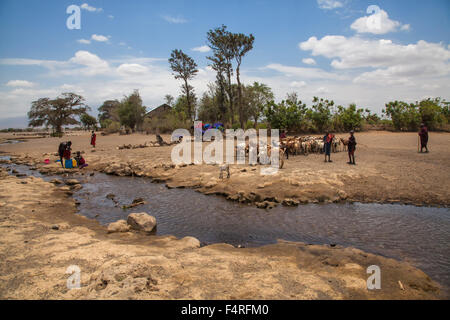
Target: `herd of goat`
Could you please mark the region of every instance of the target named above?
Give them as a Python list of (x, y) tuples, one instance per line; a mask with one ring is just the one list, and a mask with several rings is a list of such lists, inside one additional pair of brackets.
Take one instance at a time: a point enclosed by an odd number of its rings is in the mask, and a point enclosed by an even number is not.
[[(295, 137), (282, 139), (280, 140), (281, 146), (285, 148), (289, 153), (289, 155), (297, 155), (301, 154), (303, 155), (307, 155), (311, 153), (324, 153), (324, 144), (323, 137), (304, 136), (306, 137)], [(346, 151), (347, 141), (341, 138), (334, 137), (331, 144), (331, 152), (335, 153), (338, 152)]]
[[(260, 164), (270, 164), (271, 151), (279, 152), (280, 168), (282, 168), (284, 164), (284, 160), (290, 156), (301, 155), (307, 155), (312, 153), (321, 154), (325, 153), (325, 144), (322, 137), (305, 136), (303, 137), (293, 137), (280, 139), (279, 145), (270, 146), (270, 144), (265, 148), (257, 144), (254, 144), (248, 141), (240, 143), (236, 147), (237, 155), (240, 150), (245, 150), (245, 155), (249, 157), (249, 153), (256, 151), (257, 157), (257, 162)], [(348, 141), (341, 138), (334, 137), (331, 144), (331, 152), (335, 153), (345, 151), (347, 150)]]

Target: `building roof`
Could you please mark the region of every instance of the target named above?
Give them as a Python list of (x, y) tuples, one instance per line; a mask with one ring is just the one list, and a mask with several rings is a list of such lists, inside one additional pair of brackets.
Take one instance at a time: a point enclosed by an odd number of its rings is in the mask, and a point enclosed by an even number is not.
[(147, 117), (152, 117), (160, 115), (167, 112), (167, 111), (172, 109), (172, 107), (167, 104), (163, 104), (158, 107), (157, 107), (150, 111), (144, 116)]

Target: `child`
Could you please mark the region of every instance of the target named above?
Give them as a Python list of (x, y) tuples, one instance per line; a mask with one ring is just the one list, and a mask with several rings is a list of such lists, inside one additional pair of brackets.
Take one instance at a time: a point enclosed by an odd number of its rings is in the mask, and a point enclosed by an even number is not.
[(77, 167), (81, 169), (88, 166), (88, 164), (86, 164), (85, 160), (81, 155), (80, 151), (77, 151), (77, 155), (76, 155), (75, 159), (77, 163)]

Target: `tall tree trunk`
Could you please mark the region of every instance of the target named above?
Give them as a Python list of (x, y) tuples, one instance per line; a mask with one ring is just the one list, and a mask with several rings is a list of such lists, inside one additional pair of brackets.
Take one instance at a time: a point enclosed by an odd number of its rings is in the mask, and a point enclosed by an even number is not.
[(190, 99), (190, 92), (187, 80), (185, 78), (185, 82), (186, 94), (188, 112), (188, 116), (191, 122), (192, 122), (193, 119), (192, 118), (191, 106)]
[(238, 86), (238, 108), (239, 118), (240, 124), (242, 129), (245, 129), (245, 122), (243, 109), (242, 96), (241, 86), (240, 77), (240, 66), (238, 63), (236, 70), (236, 75)]
[(233, 125), (234, 121), (234, 116), (233, 99), (232, 87), (231, 78), (231, 72), (229, 71), (227, 71), (228, 85), (228, 90), (229, 101), (229, 105), (231, 116), (231, 126)]

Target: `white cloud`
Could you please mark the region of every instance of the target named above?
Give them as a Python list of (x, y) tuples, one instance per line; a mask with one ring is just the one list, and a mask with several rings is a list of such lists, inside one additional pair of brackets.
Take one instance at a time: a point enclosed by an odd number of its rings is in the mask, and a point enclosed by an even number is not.
[(408, 25), (403, 25), (399, 22), (394, 20), (389, 19), (389, 17), (386, 11), (378, 9), (375, 13), (369, 16), (365, 16), (358, 19), (351, 24), (351, 29), (356, 30), (357, 33), (387, 34), (386, 33), (398, 31), (399, 29), (405, 31), (409, 30), (410, 26)]
[[(323, 56), (332, 60), (331, 67), (342, 70), (355, 70), (352, 83), (359, 83), (374, 84), (384, 86), (390, 85), (415, 86), (425, 82), (429, 83), (443, 81), (448, 83), (450, 75), (450, 50), (441, 43), (431, 43), (421, 40), (414, 44), (397, 44), (390, 40), (383, 39), (379, 40), (356, 37), (347, 38), (343, 36), (326, 36), (319, 40), (313, 37), (298, 45), (302, 50), (309, 51), (315, 56)], [(363, 73), (358, 73), (359, 69), (363, 69)]]
[(342, 78), (342, 76), (332, 73), (323, 70), (318, 68), (307, 68), (288, 66), (283, 65), (279, 64), (270, 64), (265, 67), (265, 69), (269, 69), (277, 71), (284, 74), (289, 77), (295, 76), (296, 77), (300, 77), (304, 79), (338, 79)]
[(86, 3), (85, 3), (81, 5), (81, 8), (90, 12), (101, 12), (104, 10), (101, 8), (97, 8), (90, 6)]
[(105, 36), (101, 35), (93, 34), (91, 37), (92, 40), (100, 42), (105, 42), (109, 41), (110, 36)]
[(189, 22), (185, 19), (179, 16), (178, 17), (168, 16), (170, 15), (165, 15), (161, 17), (168, 22), (174, 24), (181, 24)]
[(306, 86), (306, 82), (304, 81), (294, 81), (290, 83), (290, 87), (297, 88), (302, 88)]
[(112, 15), (108, 15), (108, 18), (113, 19), (114, 19), (114, 16)]
[(148, 72), (148, 68), (139, 64), (132, 64), (124, 63), (126, 64), (121, 64), (117, 69), (117, 71), (121, 74), (126, 74), (135, 75), (144, 74)]
[(76, 41), (82, 44), (89, 44), (92, 42), (90, 40), (84, 39), (80, 39)]
[(343, 7), (343, 3), (341, 1), (333, 0), (317, 0), (317, 1), (319, 8), (326, 10), (336, 9), (342, 7)]
[(306, 58), (302, 59), (302, 61), (304, 64), (311, 65), (316, 65), (316, 61), (312, 58)]
[(191, 49), (192, 51), (203, 52), (201, 53), (209, 52), (211, 50), (209, 46), (204, 45), (205, 46), (196, 47)]
[(6, 86), (11, 87), (25, 87), (29, 88), (34, 86), (35, 84), (32, 82), (25, 80), (11, 80), (6, 83)]

